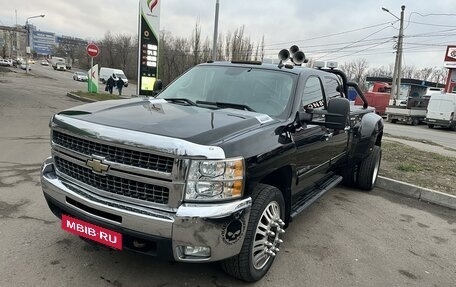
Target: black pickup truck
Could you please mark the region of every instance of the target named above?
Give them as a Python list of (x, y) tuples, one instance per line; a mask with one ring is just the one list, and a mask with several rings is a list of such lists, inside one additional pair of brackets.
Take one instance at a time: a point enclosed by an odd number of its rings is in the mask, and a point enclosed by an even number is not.
[(365, 190), (372, 189), (376, 181), (381, 158), (382, 120), (365, 102), (363, 107), (350, 105), (346, 97), (350, 86), (357, 89), (356, 84), (348, 82), (342, 71), (326, 68), (315, 69), (286, 64), (273, 65), (254, 62), (218, 62), (201, 64), (189, 70), (155, 96), (86, 104), (57, 113), (50, 121), (52, 156), (43, 163), (41, 180), (45, 198), (52, 212), (62, 220), (62, 229), (116, 249), (133, 250), (142, 253), (188, 263), (219, 261), (226, 272), (244, 281), (260, 280), (270, 268), (283, 242), (282, 236), (292, 219), (327, 191), (341, 182)]

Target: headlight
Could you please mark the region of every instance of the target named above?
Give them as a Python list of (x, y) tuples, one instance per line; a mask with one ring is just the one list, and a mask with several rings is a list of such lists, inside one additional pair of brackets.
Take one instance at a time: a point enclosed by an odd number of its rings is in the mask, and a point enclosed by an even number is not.
[(192, 160), (190, 165), (188, 179), (186, 187), (186, 192), (185, 199), (191, 201), (210, 201), (231, 199), (241, 197), (243, 192), (244, 174), (244, 162), (243, 158), (231, 158), (233, 159), (219, 160)]

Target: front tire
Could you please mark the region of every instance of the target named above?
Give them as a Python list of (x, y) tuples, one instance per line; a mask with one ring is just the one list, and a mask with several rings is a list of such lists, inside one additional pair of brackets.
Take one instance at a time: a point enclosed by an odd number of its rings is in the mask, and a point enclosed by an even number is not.
[(428, 128), (433, 129), (434, 128), (434, 124), (428, 124)]
[(268, 271), (272, 265), (280, 245), (283, 241), (280, 238), (281, 234), (285, 232), (283, 229), (284, 225), (283, 218), (285, 218), (285, 204), (281, 191), (275, 187), (263, 184), (258, 184), (254, 189), (252, 195), (253, 204), (251, 210), (250, 218), (242, 248), (239, 254), (221, 262), (221, 266), (224, 271), (232, 276), (247, 282), (253, 282), (262, 278)]
[(375, 185), (377, 179), (380, 166), (381, 158), (381, 154), (382, 154), (380, 146), (374, 146), (372, 151), (369, 156), (364, 159), (360, 164), (358, 170), (358, 174), (357, 183), (358, 187), (364, 190), (368, 191), (372, 190)]

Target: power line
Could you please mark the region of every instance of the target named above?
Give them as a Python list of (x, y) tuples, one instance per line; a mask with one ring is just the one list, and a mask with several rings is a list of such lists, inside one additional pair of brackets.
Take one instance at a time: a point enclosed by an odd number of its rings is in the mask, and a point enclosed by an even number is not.
[(441, 27), (456, 27), (456, 25), (447, 25), (437, 24), (429, 23), (417, 22), (411, 21), (408, 23), (412, 23), (417, 24), (430, 26)]
[(310, 38), (298, 40), (288, 41), (289, 42), (276, 43), (265, 45), (266, 46), (272, 46), (290, 44), (298, 43), (300, 42), (314, 40), (324, 38), (341, 35), (349, 33), (368, 29), (376, 27), (385, 25), (386, 24), (393, 24), (398, 21), (394, 21), (396, 22), (386, 22), (369, 26), (364, 27), (345, 31), (336, 33), (329, 34), (321, 36)]
[[(336, 51), (337, 52), (338, 52), (353, 45), (366, 39), (373, 35), (378, 33), (390, 27), (388, 26), (386, 26), (374, 32), (359, 40), (354, 42), (351, 44), (345, 46)], [(318, 60), (326, 56), (331, 53), (327, 53), (317, 58), (316, 60)]]
[[(329, 46), (344, 45), (349, 44), (354, 42), (352, 41), (346, 41), (348, 42), (343, 42), (329, 43), (310, 45), (300, 46), (300, 49), (304, 51), (305, 52), (309, 52), (306, 50), (301, 49), (303, 48), (309, 48), (324, 47)], [(373, 42), (381, 40), (389, 39), (393, 38), (389, 36), (390, 37), (386, 37), (371, 39), (363, 41), (359, 41), (362, 42)], [(279, 49), (275, 48), (266, 48), (263, 50), (270, 51), (276, 51)]]
[[(405, 30), (409, 25), (411, 21), (410, 20), (412, 15), (415, 14), (419, 15), (423, 17), (434, 16), (456, 16), (456, 14), (452, 13), (432, 13), (424, 14), (417, 12), (411, 12), (409, 15), (407, 27), (406, 25)], [(435, 25), (433, 24), (427, 24), (421, 23), (419, 24), (430, 25)], [(414, 23), (413, 21), (412, 23)]]
[(340, 56), (332, 59), (332, 60), (336, 60), (337, 59), (351, 56), (365, 51), (376, 47), (384, 44), (390, 41), (384, 41), (384, 42), (374, 45), (373, 45), (370, 47), (354, 52), (347, 55)]
[[(330, 49), (307, 50), (307, 48), (315, 48), (333, 46), (344, 45), (353, 43), (353, 40), (348, 42), (343, 42), (329, 43), (309, 45), (301, 46), (301, 50), (302, 50), (306, 53), (315, 53), (332, 52), (336, 52), (338, 48), (337, 47)], [(436, 38), (456, 36), (456, 34), (434, 34), (439, 33), (450, 31), (456, 31), (456, 29), (448, 29), (426, 33), (414, 34), (409, 35), (405, 35), (404, 38)], [(364, 41), (358, 41), (358, 43), (366, 43), (361, 45), (354, 45), (356, 46), (351, 45), (350, 48), (367, 46), (380, 43), (376, 41), (382, 41), (388, 39), (393, 39), (393, 37), (389, 36), (388, 37), (384, 37), (372, 39), (362, 40)], [(279, 49), (273, 48), (265, 48), (264, 51), (276, 51)]]

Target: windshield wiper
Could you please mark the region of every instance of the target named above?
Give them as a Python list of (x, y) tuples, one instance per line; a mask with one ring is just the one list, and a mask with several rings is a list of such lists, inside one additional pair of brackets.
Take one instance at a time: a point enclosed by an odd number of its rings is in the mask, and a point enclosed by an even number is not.
[(186, 103), (191, 106), (199, 106), (196, 103), (186, 98), (162, 98), (165, 100), (169, 102), (175, 102)]
[(254, 110), (248, 106), (247, 105), (234, 103), (220, 102), (201, 101), (197, 100), (199, 101), (196, 101), (196, 104), (209, 105), (215, 106), (221, 108), (232, 108), (237, 109), (250, 111), (255, 112), (255, 110)]

